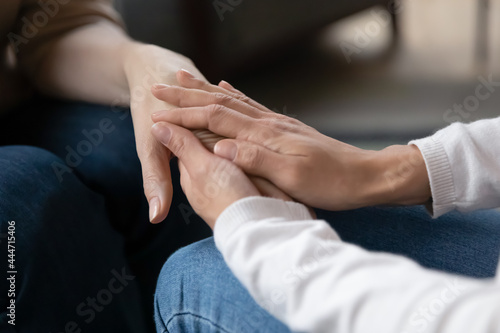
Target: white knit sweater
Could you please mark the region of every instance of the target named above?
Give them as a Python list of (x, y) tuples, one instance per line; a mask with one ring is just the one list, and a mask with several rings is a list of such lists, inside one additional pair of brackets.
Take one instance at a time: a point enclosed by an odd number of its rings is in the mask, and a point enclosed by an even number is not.
[[(425, 269), (408, 259), (394, 255), (368, 252), (359, 247), (343, 242), (325, 221), (313, 220), (304, 205), (268, 198), (252, 197), (238, 201), (226, 209), (217, 220), (214, 233), (216, 244), (230, 268), (259, 304), (295, 331), (344, 333), (349, 332), (388, 333), (432, 332), (461, 333), (500, 332), (500, 280), (474, 280)], [(418, 146), (423, 154), (429, 174), (433, 199), (433, 215), (438, 216), (454, 209), (463, 211), (500, 206), (500, 118), (475, 122), (469, 125), (454, 124), (427, 138), (410, 142)]]

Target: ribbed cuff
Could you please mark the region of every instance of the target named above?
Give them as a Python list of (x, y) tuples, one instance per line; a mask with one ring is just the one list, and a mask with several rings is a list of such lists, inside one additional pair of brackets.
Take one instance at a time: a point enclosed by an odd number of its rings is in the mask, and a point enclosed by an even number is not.
[(444, 147), (439, 138), (439, 132), (434, 136), (409, 142), (410, 145), (414, 145), (418, 147), (422, 154), (424, 159), (429, 177), (433, 203), (427, 207), (430, 211), (431, 215), (436, 218), (454, 209), (455, 209), (456, 195), (451, 166)]
[(240, 200), (234, 203), (224, 210), (217, 220), (214, 229), (214, 238), (217, 245), (222, 243), (240, 226), (246, 223), (263, 220), (273, 220), (286, 221), (313, 220), (307, 208), (302, 204), (294, 202), (288, 202), (278, 199), (263, 197), (249, 197)]

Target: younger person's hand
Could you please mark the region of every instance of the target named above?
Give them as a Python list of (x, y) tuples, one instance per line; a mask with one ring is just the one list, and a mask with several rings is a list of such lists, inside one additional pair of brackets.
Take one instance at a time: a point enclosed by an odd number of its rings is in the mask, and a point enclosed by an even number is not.
[(215, 155), (207, 150), (191, 131), (169, 123), (160, 122), (154, 125), (152, 129), (153, 135), (178, 158), (181, 177), (181, 185), (193, 209), (213, 228), (217, 218), (228, 206), (240, 199), (247, 197), (260, 195), (259, 190), (239, 168), (228, 160)]

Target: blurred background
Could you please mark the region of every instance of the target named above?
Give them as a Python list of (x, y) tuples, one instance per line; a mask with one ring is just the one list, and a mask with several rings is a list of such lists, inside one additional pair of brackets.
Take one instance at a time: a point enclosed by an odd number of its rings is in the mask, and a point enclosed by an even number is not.
[(271, 109), (295, 117), (328, 135), (364, 148), (379, 149), (394, 143), (405, 143), (412, 139), (426, 136), (456, 120), (467, 122), (483, 118), (497, 117), (500, 113), (500, 0), (293, 0), (118, 0), (116, 5), (123, 15), (131, 35), (140, 40), (157, 44), (190, 56), (213, 83), (223, 78)]

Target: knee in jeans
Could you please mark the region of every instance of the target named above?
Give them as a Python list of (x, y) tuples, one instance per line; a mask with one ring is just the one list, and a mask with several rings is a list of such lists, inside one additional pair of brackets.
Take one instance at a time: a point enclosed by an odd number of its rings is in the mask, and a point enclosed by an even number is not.
[(204, 279), (208, 278), (207, 275), (216, 273), (213, 268), (209, 270), (209, 266), (216, 264), (223, 261), (221, 256), (216, 247), (212, 237), (207, 239), (197, 242), (181, 249), (174, 253), (165, 263), (158, 278), (155, 299), (156, 307), (162, 309), (177, 308), (170, 305), (182, 300), (176, 299), (176, 295), (179, 296), (183, 293), (183, 288), (187, 280), (202, 284)]
[(26, 146), (7, 146), (5, 147), (0, 147), (0, 166), (4, 171), (2, 176), (2, 184), (6, 183), (20, 186), (27, 185), (34, 182), (38, 182), (42, 175), (45, 182), (49, 181), (54, 182), (58, 181), (57, 175), (54, 171), (54, 166), (59, 163), (63, 163), (57, 156), (48, 151), (36, 147)]
[(0, 189), (0, 196), (2, 200), (0, 207), (0, 218), (2, 219), (1, 232), (5, 232), (7, 221), (15, 220), (18, 232), (26, 231), (27, 235), (34, 234), (42, 228), (57, 228), (59, 224), (68, 222), (53, 217), (62, 209), (72, 205), (76, 208), (80, 205), (79, 201), (86, 201), (90, 200), (99, 204), (101, 199), (96, 197), (72, 174), (61, 182), (54, 170), (54, 163), (63, 163), (57, 156), (43, 149), (27, 146), (7, 146), (0, 148)]
[(221, 255), (216, 248), (212, 236), (210, 238), (197, 242), (180, 249), (170, 256), (162, 268), (158, 281), (158, 289), (163, 285), (167, 285), (171, 284), (171, 279), (178, 279), (182, 277), (181, 275), (189, 275), (198, 274), (200, 270), (203, 270), (203, 264), (208, 264), (207, 259), (211, 258), (215, 255)]

